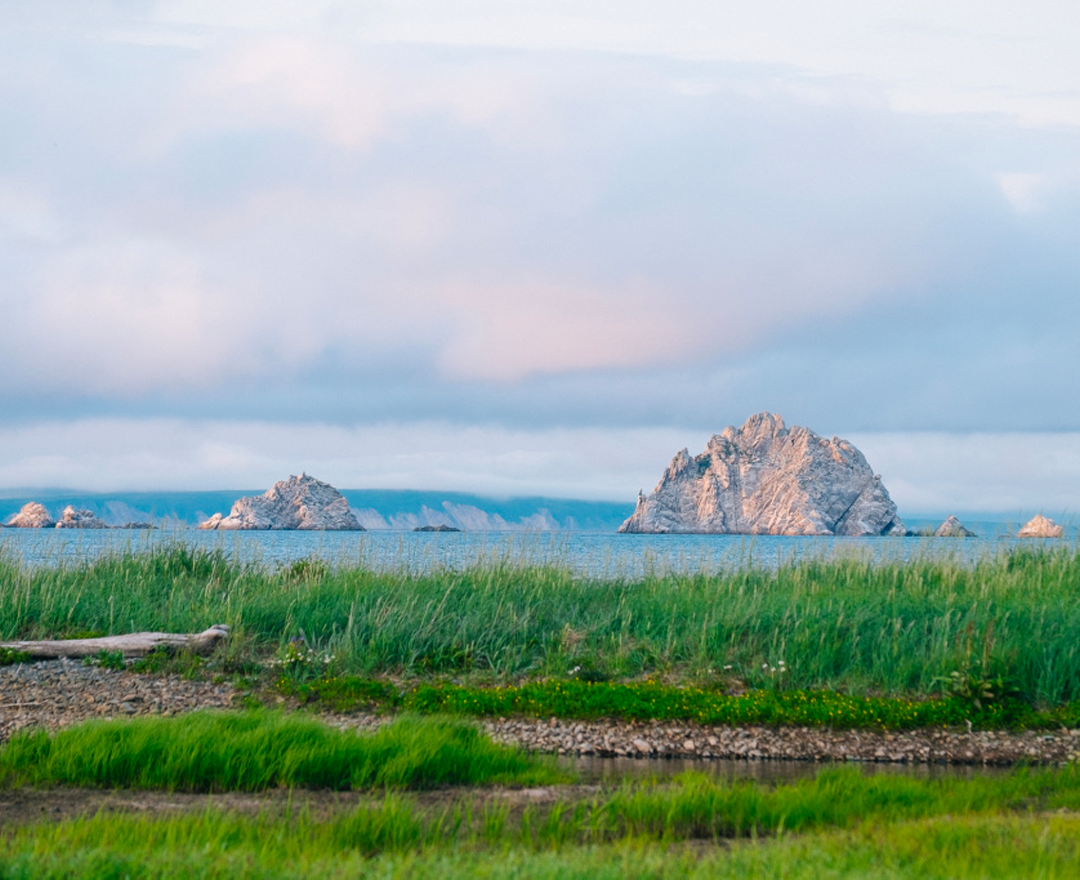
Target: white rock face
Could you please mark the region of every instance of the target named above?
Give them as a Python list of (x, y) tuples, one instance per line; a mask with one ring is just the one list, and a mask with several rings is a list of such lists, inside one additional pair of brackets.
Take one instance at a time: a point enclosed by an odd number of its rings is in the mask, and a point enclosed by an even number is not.
[[(208, 519), (199, 525), (199, 529), (206, 530), (215, 530), (219, 528), (220, 524), (224, 518), (220, 512), (217, 512)], [(244, 501), (248, 499), (240, 499)], [(235, 504), (233, 509), (235, 510)]]
[(110, 527), (89, 510), (76, 510), (69, 504), (63, 511), (61, 519), (55, 523), (55, 528), (94, 529), (104, 529)]
[(8, 522), (6, 527), (21, 528), (54, 528), (55, 522), (41, 503), (28, 502)]
[(261, 496), (242, 498), (234, 503), (227, 518), (218, 513), (199, 525), (200, 530), (364, 530), (351, 511), (345, 498), (333, 486), (304, 474), (279, 482)]
[(1034, 517), (1018, 531), (1016, 538), (1060, 538), (1063, 534), (1063, 526), (1057, 524), (1050, 519), (1040, 514)]
[(969, 530), (961, 523), (957, 517), (950, 515), (937, 528), (932, 535), (935, 537), (975, 537), (975, 534)]
[(894, 503), (860, 451), (847, 442), (836, 438), (828, 441), (803, 426), (788, 429), (778, 415), (763, 413), (751, 417), (741, 428), (729, 427), (711, 438), (703, 454), (691, 457), (686, 449), (677, 454), (650, 496), (639, 495), (636, 511), (620, 528), (619, 532), (868, 536), (906, 533)]

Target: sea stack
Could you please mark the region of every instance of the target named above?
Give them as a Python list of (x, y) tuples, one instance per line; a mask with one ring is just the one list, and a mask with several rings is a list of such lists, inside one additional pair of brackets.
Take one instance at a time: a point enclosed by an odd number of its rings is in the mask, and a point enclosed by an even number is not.
[(967, 529), (959, 520), (956, 516), (950, 514), (937, 528), (933, 533), (933, 537), (976, 537), (975, 533)]
[(217, 513), (198, 527), (205, 530), (341, 530), (364, 531), (338, 489), (303, 473), (277, 483), (263, 495), (242, 498), (235, 502), (228, 517)]
[(56, 524), (42, 504), (35, 502), (28, 502), (6, 524), (7, 527), (16, 528), (53, 528)]
[(74, 529), (105, 529), (109, 527), (106, 523), (89, 510), (76, 510), (71, 504), (64, 509), (60, 520), (56, 522), (55, 527), (59, 529), (67, 528)]
[(678, 533), (849, 536), (903, 535), (907, 532), (885, 487), (856, 447), (835, 437), (828, 441), (805, 427), (786, 427), (782, 418), (770, 412), (752, 416), (740, 429), (730, 426), (711, 438), (702, 454), (691, 456), (685, 448), (676, 455), (650, 496), (639, 495), (637, 508), (618, 530), (625, 533)]
[(1016, 536), (1018, 538), (1060, 538), (1063, 534), (1063, 526), (1057, 524), (1051, 519), (1039, 514), (1034, 517), (1019, 530)]

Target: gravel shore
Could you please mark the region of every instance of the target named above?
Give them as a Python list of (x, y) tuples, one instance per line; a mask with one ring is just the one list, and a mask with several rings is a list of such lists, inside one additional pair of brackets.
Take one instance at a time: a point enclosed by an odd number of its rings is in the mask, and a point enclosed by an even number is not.
[(81, 661), (63, 659), (0, 667), (0, 741), (5, 741), (18, 729), (39, 725), (51, 730), (89, 719), (154, 714), (169, 715), (204, 707), (223, 707), (232, 705), (235, 691), (231, 685), (186, 680), (178, 676), (160, 677), (83, 665)]
[[(1058, 764), (1080, 757), (1080, 730), (1010, 732), (992, 731), (923, 730), (903, 732), (835, 731), (821, 728), (709, 727), (689, 723), (500, 718), (480, 722), (494, 740), (544, 753), (639, 758), (674, 757), (768, 760), (888, 762), (1005, 765), (1017, 763)], [(233, 706), (238, 694), (231, 684), (107, 670), (67, 659), (0, 667), (0, 741), (6, 741), (17, 729), (38, 725), (50, 730), (92, 718), (182, 713), (196, 708)], [(383, 715), (324, 716), (328, 722), (343, 728), (374, 729), (390, 720)]]

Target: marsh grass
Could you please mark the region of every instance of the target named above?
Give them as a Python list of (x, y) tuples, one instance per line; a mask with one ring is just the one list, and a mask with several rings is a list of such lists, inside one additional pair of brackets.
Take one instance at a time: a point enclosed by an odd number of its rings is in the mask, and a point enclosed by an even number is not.
[(50, 734), (40, 730), (16, 733), (0, 751), (0, 780), (7, 784), (51, 784), (187, 791), (254, 791), (293, 786), (321, 789), (424, 788), (504, 782), (527, 783), (556, 781), (566, 777), (550, 764), (515, 749), (497, 745), (468, 723), (446, 719), (403, 717), (370, 735), (340, 730), (311, 717), (264, 711), (245, 712), (201, 711), (182, 716), (89, 722)]
[[(297, 796), (289, 810), (249, 817), (212, 807), (201, 813), (160, 817), (104, 813), (79, 819), (10, 828), (0, 841), (0, 876), (150, 876), (181, 871), (196, 876), (340, 876), (374, 872), (384, 876), (621, 876), (794, 876), (986, 876), (1073, 876), (1080, 851), (1080, 818), (1070, 812), (1080, 805), (1080, 780), (1075, 768), (1053, 771), (1021, 771), (995, 778), (925, 780), (865, 775), (845, 767), (820, 773), (816, 778), (770, 788), (688, 774), (668, 784), (625, 785), (616, 791), (512, 814), (505, 802), (460, 799), (440, 806), (425, 805), (399, 793), (316, 821)], [(720, 847), (717, 841), (745, 841)]]
[(220, 668), (239, 669), (266, 662), (301, 632), (313, 651), (333, 656), (333, 671), (355, 675), (466, 676), (477, 682), (505, 682), (540, 676), (565, 678), (584, 670), (596, 680), (660, 676), (752, 688), (775, 687), (781, 667), (784, 689), (830, 689), (862, 694), (931, 694), (953, 673), (1008, 681), (1028, 703), (1049, 707), (1080, 699), (1080, 552), (1075, 548), (1019, 548), (969, 562), (924, 558), (899, 562), (843, 557), (786, 562), (774, 570), (739, 568), (722, 574), (668, 573), (634, 579), (595, 579), (574, 576), (570, 568), (491, 558), (463, 570), (403, 568), (395, 571), (311, 564), (280, 569), (234, 561), (222, 552), (177, 544), (75, 565), (30, 568), (0, 556), (0, 638), (55, 638), (91, 631), (111, 633), (142, 630), (199, 631), (211, 623), (230, 623), (235, 633), (216, 660)]

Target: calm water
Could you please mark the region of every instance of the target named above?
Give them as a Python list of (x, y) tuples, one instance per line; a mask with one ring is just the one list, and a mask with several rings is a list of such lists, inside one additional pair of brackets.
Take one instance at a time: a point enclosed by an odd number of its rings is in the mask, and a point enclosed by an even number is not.
[[(576, 532), (517, 532), (423, 533), (390, 531), (348, 532), (254, 532), (38, 530), (0, 530), (0, 553), (30, 565), (74, 565), (106, 555), (141, 551), (178, 542), (195, 547), (218, 549), (239, 561), (272, 567), (315, 556), (334, 565), (421, 571), (443, 568), (455, 569), (479, 563), (557, 564), (583, 576), (632, 577), (669, 572), (716, 572), (752, 566), (767, 568), (803, 559), (854, 558), (878, 561), (943, 558), (969, 562), (1008, 550), (1021, 542), (1008, 538), (935, 539), (931, 538), (824, 538), (767, 536), (635, 535)], [(1028, 546), (1045, 542), (1025, 541)]]
[(745, 781), (766, 784), (788, 783), (816, 777), (823, 770), (840, 767), (854, 768), (867, 776), (902, 776), (923, 779), (967, 779), (990, 776), (1003, 776), (1013, 771), (1010, 767), (982, 765), (855, 762), (819, 762), (784, 760), (761, 760), (607, 757), (580, 756), (558, 758), (559, 763), (576, 770), (584, 783), (616, 784), (626, 779), (668, 778), (687, 772), (696, 772), (729, 782)]

